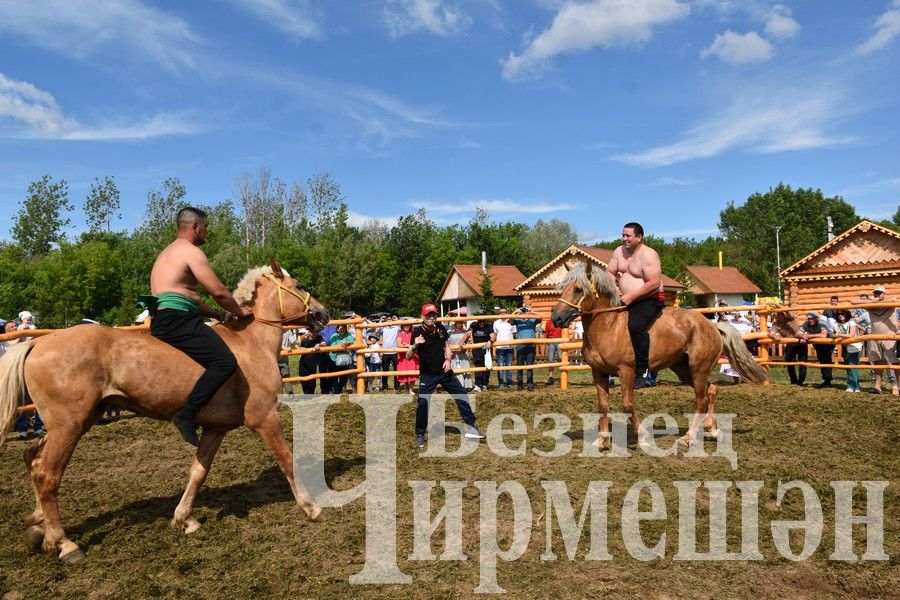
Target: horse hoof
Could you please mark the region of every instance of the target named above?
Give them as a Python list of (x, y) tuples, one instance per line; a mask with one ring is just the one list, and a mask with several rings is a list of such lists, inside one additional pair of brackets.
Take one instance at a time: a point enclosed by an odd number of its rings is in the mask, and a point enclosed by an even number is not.
[(37, 553), (41, 552), (44, 539), (44, 531), (41, 527), (35, 526), (27, 527), (26, 534), (26, 538), (28, 547), (31, 552)]
[(328, 520), (326, 512), (321, 506), (316, 506), (308, 515), (311, 521), (322, 523)]
[(80, 561), (84, 558), (84, 553), (81, 549), (76, 547), (75, 549), (68, 552), (60, 555), (60, 559), (68, 564), (72, 564), (76, 563)]
[(611, 450), (611, 443), (609, 438), (599, 437), (592, 442), (592, 446), (594, 446), (600, 450), (598, 451)]
[(713, 440), (718, 440), (719, 438), (719, 430), (717, 429), (712, 429), (706, 432), (706, 433), (709, 438)]
[(184, 533), (189, 535), (196, 532), (201, 529), (201, 524), (195, 518), (191, 517), (185, 521), (184, 528)]
[(689, 438), (685, 436), (678, 439), (678, 447), (679, 451), (684, 452), (689, 449), (691, 443)]

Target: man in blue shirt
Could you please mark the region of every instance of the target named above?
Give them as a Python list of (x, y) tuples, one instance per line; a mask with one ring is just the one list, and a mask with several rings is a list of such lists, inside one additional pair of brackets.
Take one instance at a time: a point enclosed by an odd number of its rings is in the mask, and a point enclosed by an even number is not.
[[(515, 318), (512, 323), (516, 328), (516, 339), (531, 339), (536, 338), (536, 328), (541, 319), (538, 318)], [(533, 365), (535, 361), (536, 347), (534, 343), (517, 345), (516, 362), (517, 366), (529, 365)], [(527, 387), (528, 391), (533, 391), (534, 387), (533, 382), (533, 370), (527, 370)], [(523, 370), (516, 371), (517, 385), (517, 389), (523, 390)], [(530, 308), (525, 305), (516, 310), (514, 314), (525, 314), (530, 313)]]

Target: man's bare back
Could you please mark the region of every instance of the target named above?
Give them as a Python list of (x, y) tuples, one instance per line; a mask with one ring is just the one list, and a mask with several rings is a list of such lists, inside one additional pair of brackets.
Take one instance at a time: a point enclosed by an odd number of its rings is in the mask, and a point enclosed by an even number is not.
[(150, 279), (151, 293), (157, 295), (167, 292), (175, 292), (198, 302), (200, 298), (197, 288), (198, 282), (191, 269), (190, 263), (196, 261), (196, 254), (204, 255), (202, 251), (187, 240), (182, 238), (177, 238), (161, 252), (153, 266)]

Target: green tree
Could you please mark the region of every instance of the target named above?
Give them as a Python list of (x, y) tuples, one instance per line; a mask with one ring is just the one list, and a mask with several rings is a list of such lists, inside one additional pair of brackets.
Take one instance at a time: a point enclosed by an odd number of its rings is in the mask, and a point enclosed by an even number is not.
[(524, 240), (524, 247), (526, 255), (523, 273), (530, 274), (534, 272), (572, 244), (577, 242), (577, 234), (573, 227), (567, 222), (555, 218), (545, 221), (539, 218), (529, 230)]
[(491, 278), (489, 277), (489, 270), (482, 273), (479, 284), (480, 290), (479, 303), (482, 314), (493, 314), (493, 308), (496, 304), (497, 300), (493, 293)]
[(8, 243), (0, 242), (0, 317), (8, 319), (14, 317), (19, 312), (32, 306), (32, 299), (31, 292), (33, 288), (31, 284), (34, 275), (32, 262), (28, 258), (21, 246)]
[(162, 181), (161, 189), (148, 191), (145, 213), (137, 233), (144, 235), (160, 244), (165, 245), (169, 243), (176, 233), (175, 219), (178, 211), (186, 205), (184, 201), (187, 191), (180, 179), (176, 177), (169, 177)]
[(12, 236), (25, 252), (30, 256), (38, 256), (47, 254), (54, 243), (58, 243), (64, 239), (63, 229), (69, 224), (70, 220), (64, 213), (72, 209), (68, 196), (68, 186), (65, 180), (54, 182), (48, 173), (39, 179), (29, 184), (26, 198), (21, 201), (17, 219), (12, 229)]
[(776, 240), (776, 227), (780, 226), (781, 269), (785, 268), (806, 255), (827, 241), (827, 216), (832, 218), (836, 235), (858, 223), (859, 219), (853, 207), (839, 197), (825, 197), (821, 190), (795, 189), (782, 183), (764, 194), (756, 193), (750, 196), (744, 204), (737, 206), (732, 202), (720, 213), (719, 228), (724, 238), (723, 249), (730, 262), (764, 290), (764, 294), (775, 294), (778, 287)]
[(105, 230), (111, 233), (111, 223), (112, 217), (121, 218), (120, 209), (120, 193), (113, 177), (106, 176), (103, 180), (95, 179), (91, 186), (91, 190), (86, 198), (83, 206), (88, 222), (89, 231), (97, 232)]

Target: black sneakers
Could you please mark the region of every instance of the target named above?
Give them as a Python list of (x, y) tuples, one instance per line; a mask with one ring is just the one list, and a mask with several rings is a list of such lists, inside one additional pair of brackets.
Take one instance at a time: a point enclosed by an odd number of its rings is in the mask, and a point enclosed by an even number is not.
[(645, 370), (643, 374), (636, 377), (633, 386), (633, 390), (643, 389), (648, 387), (652, 387), (652, 384), (648, 381), (647, 377), (650, 372)]

